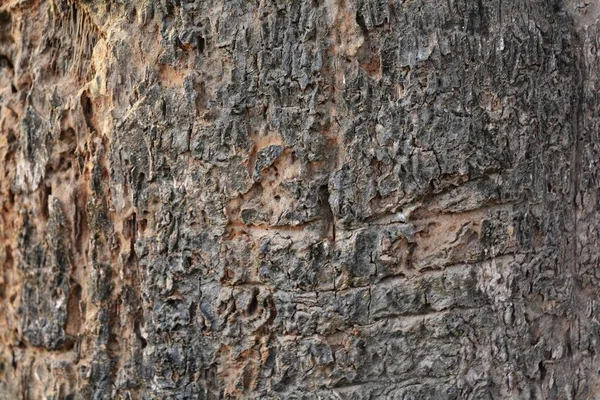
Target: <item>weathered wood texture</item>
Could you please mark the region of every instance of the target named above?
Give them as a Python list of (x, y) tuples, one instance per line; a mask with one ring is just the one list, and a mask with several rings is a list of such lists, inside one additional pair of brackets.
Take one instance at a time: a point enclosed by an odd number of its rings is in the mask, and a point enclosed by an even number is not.
[(600, 30), (597, 1), (523, 0), (109, 0), (2, 0), (0, 8), (0, 399), (27, 399), (595, 399), (600, 398), (600, 297), (599, 178), (600, 146)]

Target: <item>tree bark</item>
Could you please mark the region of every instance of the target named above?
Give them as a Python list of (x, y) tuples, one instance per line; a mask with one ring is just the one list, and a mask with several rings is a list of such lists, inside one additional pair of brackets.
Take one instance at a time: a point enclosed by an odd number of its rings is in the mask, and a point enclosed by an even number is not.
[(600, 162), (600, 5), (582, 0), (227, 0), (3, 0), (0, 9), (0, 399), (600, 399), (600, 215), (598, 166)]

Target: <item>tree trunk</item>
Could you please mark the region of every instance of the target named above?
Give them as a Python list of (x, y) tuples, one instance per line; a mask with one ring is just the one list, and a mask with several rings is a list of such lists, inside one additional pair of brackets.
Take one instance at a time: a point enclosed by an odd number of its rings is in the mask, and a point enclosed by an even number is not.
[(0, 399), (595, 399), (600, 397), (600, 199), (598, 195), (600, 152), (600, 5), (582, 0), (230, 0), (3, 0), (0, 4)]

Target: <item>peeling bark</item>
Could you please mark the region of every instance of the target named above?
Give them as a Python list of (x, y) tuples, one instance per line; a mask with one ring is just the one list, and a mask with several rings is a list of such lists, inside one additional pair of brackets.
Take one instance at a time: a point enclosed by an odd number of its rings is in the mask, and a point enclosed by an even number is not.
[(599, 326), (600, 216), (598, 164), (600, 160), (600, 6), (577, 0), (447, 0), (199, 1), (175, 0), (7, 0), (0, 3), (0, 399), (209, 399), (228, 398), (269, 399), (591, 399), (600, 397)]

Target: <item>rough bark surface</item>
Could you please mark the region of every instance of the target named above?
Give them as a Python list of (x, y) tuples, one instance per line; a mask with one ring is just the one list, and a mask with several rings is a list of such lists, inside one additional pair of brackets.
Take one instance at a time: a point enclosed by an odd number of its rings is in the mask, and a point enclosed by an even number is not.
[(595, 399), (600, 398), (600, 199), (598, 195), (600, 152), (600, 8), (595, 1), (525, 0), (131, 0), (3, 0), (0, 6), (0, 399)]

